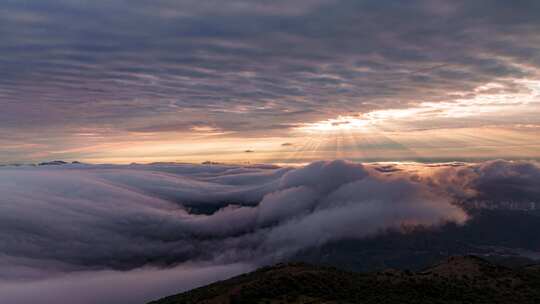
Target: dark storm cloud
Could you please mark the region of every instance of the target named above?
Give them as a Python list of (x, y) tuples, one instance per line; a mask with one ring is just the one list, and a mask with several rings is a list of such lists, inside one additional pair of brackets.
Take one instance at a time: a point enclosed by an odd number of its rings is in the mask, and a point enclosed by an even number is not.
[(263, 131), (268, 124), (287, 125), (290, 121), (309, 120), (350, 111), (360, 112), (380, 108), (401, 107), (412, 101), (445, 101), (447, 91), (465, 91), (490, 81), (531, 76), (524, 66), (540, 67), (539, 47), (540, 9), (538, 1), (362, 1), (340, 0), (254, 1), (106, 1), (8, 1), (0, 4), (0, 126), (21, 131), (38, 127), (50, 132), (68, 132), (53, 128), (59, 126), (97, 126), (110, 123), (115, 129), (150, 128), (156, 124), (145, 120), (163, 118), (173, 125), (190, 123), (186, 119), (221, 123), (225, 129), (238, 120)]

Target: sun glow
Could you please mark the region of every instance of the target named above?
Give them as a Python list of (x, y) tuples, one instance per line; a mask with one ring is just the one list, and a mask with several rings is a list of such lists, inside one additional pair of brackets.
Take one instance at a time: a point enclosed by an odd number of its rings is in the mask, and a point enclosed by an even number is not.
[[(450, 95), (457, 97), (451, 100), (435, 102), (427, 101), (412, 103), (406, 108), (378, 109), (353, 115), (345, 115), (318, 121), (299, 123), (292, 131), (290, 136), (295, 138), (295, 144), (282, 148), (287, 154), (287, 161), (311, 161), (319, 159), (341, 158), (369, 160), (400, 159), (419, 160), (450, 159), (458, 155), (472, 159), (477, 158), (538, 157), (539, 138), (537, 129), (540, 125), (538, 113), (540, 98), (540, 82), (535, 80), (521, 80), (520, 90), (512, 90), (498, 83), (489, 83), (477, 88), (472, 92), (454, 92)], [(516, 124), (515, 117), (520, 117), (520, 123)]]
[(369, 125), (371, 123), (367, 120), (362, 118), (351, 116), (339, 116), (334, 119), (329, 119), (317, 122), (311, 123), (305, 123), (298, 127), (297, 126), (297, 130), (310, 133), (323, 132), (351, 131), (357, 130), (361, 130)]
[[(424, 121), (433, 122), (429, 125), (438, 125), (436, 120), (440, 122), (446, 120), (448, 126), (449, 119), (463, 119), (463, 118), (500, 121), (506, 119), (511, 115), (515, 117), (537, 112), (540, 99), (540, 81), (534, 80), (522, 80), (514, 82), (523, 86), (522, 91), (510, 92), (500, 83), (490, 83), (474, 88), (474, 95), (467, 98), (459, 98), (445, 102), (420, 102), (408, 108), (388, 109), (382, 109), (351, 116), (345, 116), (308, 123), (303, 123), (294, 129), (305, 133), (356, 133), (364, 131), (378, 132), (382, 130), (391, 131), (402, 131), (404, 127), (408, 129), (425, 129), (425, 126), (418, 123)], [(458, 95), (459, 91), (454, 94)]]

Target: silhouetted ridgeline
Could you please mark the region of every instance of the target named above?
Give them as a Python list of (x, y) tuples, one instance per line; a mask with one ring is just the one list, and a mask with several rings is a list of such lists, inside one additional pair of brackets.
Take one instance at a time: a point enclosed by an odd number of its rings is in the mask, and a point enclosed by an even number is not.
[(500, 266), (474, 256), (451, 257), (443, 262), (419, 272), (392, 270), (370, 273), (357, 273), (299, 263), (284, 264), (263, 268), (256, 271), (149, 303), (152, 304), (235, 303), (401, 303), (540, 303), (540, 267), (536, 265), (513, 269)]

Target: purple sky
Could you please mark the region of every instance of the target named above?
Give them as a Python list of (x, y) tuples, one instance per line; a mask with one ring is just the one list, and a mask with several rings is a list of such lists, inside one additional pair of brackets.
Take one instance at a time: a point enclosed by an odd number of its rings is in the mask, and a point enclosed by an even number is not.
[(301, 162), (324, 158), (378, 159), (539, 158), (540, 147), (540, 2), (533, 0), (505, 1), (501, 0), (457, 1), (322, 0), (230, 1), (159, 0), (153, 1), (5, 0), (0, 5), (0, 163), (40, 161), (54, 159), (80, 160), (95, 162), (201, 161), (205, 160), (279, 162)]

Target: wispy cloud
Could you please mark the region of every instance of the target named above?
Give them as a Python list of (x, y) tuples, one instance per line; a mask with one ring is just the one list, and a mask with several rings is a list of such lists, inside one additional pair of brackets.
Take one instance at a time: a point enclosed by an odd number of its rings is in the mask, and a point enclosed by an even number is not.
[[(521, 1), (517, 3), (490, 0), (476, 1), (428, 1), (418, 0), (399, 3), (391, 1), (307, 0), (263, 2), (259, 1), (229, 1), (216, 10), (213, 2), (161, 0), (148, 5), (145, 1), (96, 3), (65, 1), (6, 1), (1, 4), (0, 91), (0, 127), (27, 143), (47, 137), (57, 145), (72, 145), (77, 141), (70, 130), (81, 128), (96, 129), (105, 136), (99, 142), (113, 142), (130, 130), (154, 130), (158, 133), (180, 130), (194, 122), (249, 136), (254, 133), (282, 135), (294, 124), (389, 109), (402, 109), (428, 103), (437, 109), (449, 104), (464, 105), (478, 101), (487, 93), (477, 89), (496, 83), (507, 91), (527, 93), (526, 79), (539, 80), (538, 35), (539, 21), (537, 1)], [(507, 115), (506, 120), (519, 121), (518, 115)], [(498, 120), (487, 115), (486, 120)]]

